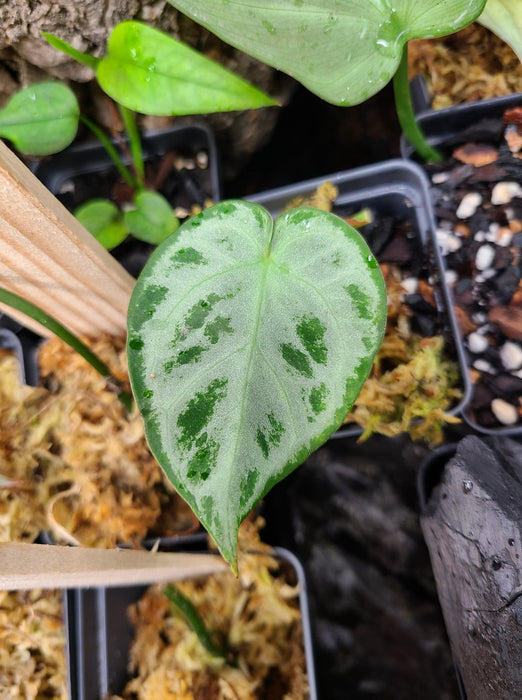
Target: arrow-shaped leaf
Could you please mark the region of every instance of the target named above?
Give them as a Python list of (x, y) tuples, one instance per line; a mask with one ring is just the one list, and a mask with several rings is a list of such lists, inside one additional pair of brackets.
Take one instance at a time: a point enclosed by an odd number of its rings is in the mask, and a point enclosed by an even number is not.
[(55, 82), (44, 82), (25, 88), (14, 94), (0, 113), (0, 136), (9, 139), (19, 151), (31, 155), (49, 155), (62, 150), (68, 146), (76, 136), (79, 118), (79, 106), (73, 92), (65, 85)]
[(452, 33), (472, 22), (484, 8), (486, 0), (341, 0), (268, 0), (258, 3), (247, 0), (168, 0), (178, 9), (232, 45), (281, 70), (288, 72), (313, 92), (332, 103), (346, 105), (358, 104), (380, 90), (395, 74), (406, 42), (412, 38), (434, 37)]
[(144, 418), (150, 447), (170, 480), (195, 511), (228, 561), (235, 564), (238, 528), (243, 518), (270, 488), (294, 469), (340, 425), (366, 378), (383, 335), (386, 313), (386, 294), (380, 269), (360, 234), (335, 215), (310, 208), (299, 208), (282, 215), (274, 224), (268, 212), (257, 204), (230, 200), (214, 206), (186, 222), (154, 252), (141, 275), (132, 296), (128, 316), (128, 359), (133, 391)]
[(110, 37), (106, 56), (98, 62), (96, 72), (98, 81), (103, 90), (112, 98), (129, 109), (145, 114), (164, 115), (176, 115), (197, 114), (255, 108), (277, 104), (272, 98), (236, 75), (193, 49), (158, 30), (136, 21), (126, 21), (116, 26)]

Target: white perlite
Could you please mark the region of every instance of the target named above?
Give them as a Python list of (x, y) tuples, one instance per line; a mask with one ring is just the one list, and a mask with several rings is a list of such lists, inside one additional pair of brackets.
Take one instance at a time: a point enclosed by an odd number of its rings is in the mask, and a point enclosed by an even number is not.
[(484, 352), (488, 348), (489, 344), (488, 340), (484, 336), (477, 332), (473, 332), (468, 335), (467, 340), (468, 348), (472, 354), (478, 354)]
[(476, 255), (475, 262), (476, 269), (483, 271), (489, 268), (493, 262), (495, 255), (495, 250), (493, 246), (489, 245), (482, 245), (478, 250)]
[(504, 181), (496, 184), (492, 190), (491, 199), (491, 203), (494, 205), (500, 205), (509, 203), (514, 197), (522, 197), (522, 187), (518, 182), (510, 181)]
[(506, 370), (513, 371), (522, 368), (522, 348), (516, 343), (512, 341), (506, 341), (499, 351), (499, 353), (502, 364)]
[(482, 196), (477, 192), (473, 192), (465, 195), (461, 201), (457, 209), (456, 214), (457, 218), (463, 219), (470, 218), (476, 211), (482, 202)]
[(491, 409), (494, 415), (501, 424), (506, 425), (514, 425), (518, 420), (518, 412), (516, 407), (502, 399), (498, 398), (491, 401)]

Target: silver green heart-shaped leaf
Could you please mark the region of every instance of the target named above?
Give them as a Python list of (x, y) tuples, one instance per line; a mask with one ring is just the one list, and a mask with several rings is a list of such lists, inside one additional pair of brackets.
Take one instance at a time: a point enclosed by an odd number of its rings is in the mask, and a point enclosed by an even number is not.
[(262, 3), (245, 0), (168, 0), (178, 9), (207, 28), (225, 41), (270, 65), (289, 73), (317, 95), (334, 104), (351, 105), (358, 104), (380, 90), (395, 74), (406, 42), (412, 38), (434, 37), (452, 33), (472, 22), (483, 10), (486, 0), (266, 0)]
[(64, 149), (73, 141), (76, 135), (79, 121), (79, 106), (73, 91), (63, 84), (55, 82), (43, 82), (23, 89), (13, 95), (8, 102), (0, 111), (0, 136), (9, 139), (18, 150), (26, 154), (42, 156), (52, 154)]
[(322, 444), (341, 423), (366, 378), (383, 335), (386, 316), (386, 292), (380, 269), (361, 235), (337, 216), (310, 208), (293, 209), (273, 222), (269, 213), (257, 204), (232, 200), (215, 205), (187, 221), (153, 253), (138, 280), (129, 305), (127, 355), (133, 391), (144, 420), (150, 448), (178, 492), (186, 499), (216, 542), (224, 557), (235, 566), (238, 526), (263, 495), (304, 460), (309, 453)]
[(96, 76), (101, 87), (112, 98), (129, 109), (145, 114), (162, 115), (178, 115), (197, 114), (255, 108), (278, 104), (273, 99), (260, 90), (217, 63), (212, 61), (190, 47), (158, 30), (137, 21), (126, 21), (116, 26), (110, 37), (106, 55), (97, 63)]

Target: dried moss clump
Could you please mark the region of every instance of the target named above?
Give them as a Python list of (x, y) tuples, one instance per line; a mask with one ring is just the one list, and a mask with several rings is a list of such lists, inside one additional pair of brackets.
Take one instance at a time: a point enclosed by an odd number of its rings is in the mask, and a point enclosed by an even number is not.
[(490, 31), (476, 22), (462, 30), (446, 37), (410, 41), (408, 46), (410, 79), (419, 74), (425, 78), (434, 109), (445, 108), (456, 104), (479, 100), (513, 93), (522, 92), (522, 65), (511, 47)]
[(59, 700), (67, 700), (65, 641), (62, 614), (62, 593), (58, 591), (31, 590), (18, 592), (0, 591), (0, 698), (22, 698), (26, 700), (39, 700), (43, 698), (53, 698)]
[[(247, 520), (240, 529), (240, 546), (239, 577), (235, 577), (230, 571), (203, 579), (176, 583), (177, 588), (193, 603), (209, 630), (217, 635), (221, 644), (228, 648), (232, 662), (210, 655), (184, 620), (173, 608), (159, 585), (152, 586), (130, 611), (130, 618), (136, 630), (131, 652), (130, 668), (134, 678), (128, 683), (121, 696), (113, 696), (111, 700), (131, 699), (144, 700), (198, 700), (203, 697), (218, 700), (253, 700), (271, 697), (280, 700), (304, 700), (309, 697), (300, 611), (298, 605), (298, 585), (279, 574), (279, 564), (268, 547), (260, 542), (255, 524)], [(244, 553), (254, 550), (260, 554)]]
[[(50, 530), (57, 541), (100, 547), (114, 547), (118, 542), (138, 546), (146, 535), (153, 533), (169, 534), (192, 528), (196, 521), (186, 503), (173, 491), (150, 452), (145, 439), (142, 419), (137, 411), (127, 416), (114, 391), (79, 355), (56, 338), (40, 347), (40, 364), (44, 387), (31, 387), (22, 385), (16, 360), (7, 354), (0, 358), (0, 473), (4, 483), (0, 491), (0, 541), (34, 541), (41, 530)], [(126, 375), (123, 341), (115, 349), (113, 340), (103, 339), (93, 348), (123, 381)]]

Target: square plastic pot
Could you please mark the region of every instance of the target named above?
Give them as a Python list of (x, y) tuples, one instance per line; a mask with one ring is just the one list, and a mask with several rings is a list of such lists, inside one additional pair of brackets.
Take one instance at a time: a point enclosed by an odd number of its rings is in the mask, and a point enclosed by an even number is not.
[[(129, 678), (127, 669), (130, 645), (133, 637), (133, 629), (127, 617), (127, 609), (143, 595), (148, 586), (131, 586), (110, 588), (76, 589), (68, 592), (67, 627), (71, 636), (70, 673), (74, 699), (79, 700), (98, 700), (112, 693), (120, 693)], [(317, 700), (312, 644), (306, 583), (303, 569), (298, 559), (291, 552), (276, 547), (276, 555), (282, 562), (286, 562), (295, 572), (300, 589), (299, 598), (302, 621), (306, 667), (310, 689), (310, 700)]]
[[(164, 130), (144, 133), (141, 137), (145, 167), (156, 165), (164, 167), (164, 178), (159, 190), (166, 198), (174, 209), (180, 208), (189, 212), (194, 204), (203, 207), (208, 200), (217, 201), (221, 200), (221, 179), (217, 149), (212, 131), (203, 124), (173, 126)], [(33, 165), (33, 171), (46, 187), (71, 211), (89, 200), (97, 198), (111, 198), (121, 178), (107, 152), (99, 142), (90, 140), (83, 143), (76, 144), (49, 159), (44, 159)], [(154, 247), (130, 237), (110, 252), (134, 277), (138, 275)], [(130, 165), (130, 157), (114, 142), (124, 162)], [(172, 159), (172, 164), (162, 160), (166, 156)], [(130, 197), (127, 191), (124, 200)]]
[[(430, 144), (438, 148), (444, 156), (449, 159), (455, 148), (473, 142), (498, 148), (503, 142), (503, 116), (507, 109), (522, 108), (522, 92), (487, 100), (460, 105), (440, 110), (425, 109), (418, 114), (417, 119)], [(512, 418), (507, 417), (504, 422), (492, 419), (486, 403), (482, 406), (482, 394), (487, 395), (491, 403), (496, 398), (513, 404), (516, 397), (516, 387), (510, 387), (506, 393), (498, 393), (493, 389), (486, 392), (477, 384), (471, 388), (470, 399), (462, 415), (473, 430), (488, 435), (522, 435), (522, 416), (512, 424)], [(434, 203), (436, 227), (447, 233), (447, 223), (453, 215), (457, 222), (466, 226), (475, 214), (468, 217), (457, 217), (458, 201), (455, 202), (455, 210), (445, 217), (447, 206), (442, 199), (439, 216), (437, 205), (441, 197), (450, 197), (444, 189), (444, 179), (440, 184), (428, 181), (430, 195)], [(474, 166), (448, 161), (448, 166), (441, 174), (455, 172), (457, 199), (473, 189), (485, 191), (488, 180), (486, 175), (473, 185), (473, 172), (466, 175), (465, 168)], [(489, 294), (483, 282), (479, 282), (478, 271), (472, 262), (464, 263), (460, 260), (457, 267), (453, 266), (453, 255), (442, 256), (443, 267), (460, 282), (460, 270), (466, 267), (472, 269), (468, 275), (472, 281), (471, 295), (477, 299)], [(507, 378), (512, 374), (505, 370), (497, 357), (499, 348), (508, 339), (496, 327), (492, 331), (498, 345), (489, 347), (484, 351), (494, 359), (487, 359), (492, 369), (484, 371), (492, 377), (499, 374)], [(488, 236), (488, 223), (501, 222), (504, 214), (500, 206), (489, 201), (490, 193), (482, 194), (482, 201), (477, 210), (477, 216), (482, 210), (486, 215), (482, 227)], [(498, 166), (498, 173), (491, 174), (491, 191), (495, 182), (503, 180), (517, 183), (522, 167), (517, 175), (514, 169), (515, 160), (510, 165), (509, 154), (501, 154)], [(456, 342), (462, 346), (460, 354), (464, 356), (466, 368), (472, 368), (482, 355), (469, 344), (466, 334), (459, 329)], [(401, 153), (407, 158), (416, 158), (409, 144), (403, 136), (401, 144)], [(482, 242), (493, 247), (494, 254), (501, 253), (503, 247), (494, 240), (486, 237)], [(492, 307), (487, 301), (484, 310), (487, 316)], [(459, 164), (463, 172), (460, 184), (457, 168)], [(499, 268), (497, 275), (510, 267), (508, 263), (505, 268)], [(485, 384), (496, 384), (486, 377)], [(504, 211), (511, 206), (509, 202), (503, 206)], [(454, 293), (450, 288), (450, 297), (453, 303)], [(494, 161), (489, 167), (497, 166)], [(455, 255), (461, 255), (458, 249)]]
[[(373, 165), (324, 176), (285, 187), (264, 192), (247, 198), (266, 207), (275, 218), (296, 198), (308, 197), (328, 180), (339, 190), (332, 210), (341, 216), (349, 216), (365, 208), (371, 208), (378, 223), (380, 217), (391, 216), (408, 222), (411, 226), (411, 245), (420, 259), (427, 255), (433, 267), (433, 280), (437, 305), (439, 331), (443, 334), (450, 349), (449, 356), (458, 364), (462, 397), (448, 412), (458, 416), (469, 398), (470, 388), (462, 346), (456, 340), (458, 330), (443, 272), (443, 265), (440, 252), (435, 244), (435, 222), (429, 196), (428, 181), (422, 169), (414, 163), (399, 159), (394, 159)], [(332, 437), (340, 438), (358, 436), (363, 432), (359, 426), (349, 425), (340, 428)], [(378, 241), (367, 240), (375, 256), (379, 261)], [(363, 227), (360, 232), (365, 236)]]

